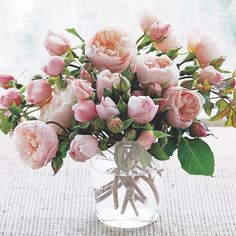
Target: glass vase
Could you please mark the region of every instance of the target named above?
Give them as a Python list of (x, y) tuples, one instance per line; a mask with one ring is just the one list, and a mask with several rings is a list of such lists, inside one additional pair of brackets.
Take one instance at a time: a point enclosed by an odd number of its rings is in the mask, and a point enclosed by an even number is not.
[(148, 225), (154, 222), (159, 217), (163, 190), (162, 178), (162, 172), (163, 170), (160, 162), (153, 158), (149, 153), (133, 142), (121, 141), (105, 151), (98, 153), (91, 161), (92, 170), (91, 170), (94, 194), (96, 205), (96, 214), (98, 219), (103, 223), (109, 226), (124, 228), (136, 228)]

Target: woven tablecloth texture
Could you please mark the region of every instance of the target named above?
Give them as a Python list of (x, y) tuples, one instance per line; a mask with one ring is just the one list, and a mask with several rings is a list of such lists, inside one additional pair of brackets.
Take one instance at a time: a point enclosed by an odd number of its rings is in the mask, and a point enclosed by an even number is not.
[(206, 139), (214, 151), (216, 160), (216, 169), (214, 177), (190, 176), (181, 169), (175, 155), (165, 165), (164, 181), (165, 187), (165, 196), (163, 203), (161, 216), (155, 223), (143, 228), (126, 230), (107, 227), (99, 222), (94, 215), (94, 203), (89, 172), (89, 165), (77, 163), (67, 157), (63, 167), (57, 175), (53, 176), (50, 166), (40, 170), (34, 171), (24, 166), (17, 156), (12, 140), (4, 136), (0, 135), (0, 236), (12, 235), (17, 236), (58, 236), (67, 235), (100, 236), (104, 235), (113, 236), (142, 236), (165, 235), (183, 236), (228, 235), (236, 235), (236, 154), (235, 150), (236, 144), (236, 130), (229, 128), (213, 128), (213, 131), (218, 138), (210, 137)]

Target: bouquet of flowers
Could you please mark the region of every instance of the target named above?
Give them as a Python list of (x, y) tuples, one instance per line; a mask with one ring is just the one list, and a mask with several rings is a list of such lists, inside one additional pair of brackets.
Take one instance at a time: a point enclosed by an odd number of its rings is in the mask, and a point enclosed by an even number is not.
[[(13, 133), (19, 153), (20, 158), (33, 169), (41, 168), (50, 162), (55, 174), (60, 170), (67, 155), (77, 162), (84, 162), (97, 154), (108, 150), (113, 146), (118, 145), (113, 153), (118, 170), (123, 172), (148, 167), (151, 161), (150, 156), (162, 161), (167, 160), (173, 155), (174, 151), (178, 150), (178, 158), (183, 169), (190, 174), (212, 176), (214, 172), (214, 160), (212, 151), (206, 142), (201, 139), (211, 134), (206, 125), (196, 118), (203, 109), (210, 118), (210, 122), (225, 119), (225, 125), (236, 127), (236, 72), (229, 71), (222, 68), (225, 59), (214, 39), (208, 34), (204, 32), (194, 32), (189, 36), (187, 48), (181, 47), (173, 27), (169, 23), (148, 12), (141, 18), (140, 23), (143, 34), (136, 42), (126, 33), (116, 28), (106, 28), (99, 31), (89, 40), (85, 41), (73, 27), (65, 30), (78, 38), (78, 45), (72, 47), (66, 35), (50, 31), (44, 42), (45, 48), (51, 56), (48, 62), (42, 69), (44, 73), (35, 75), (26, 87), (9, 75), (0, 75), (0, 128), (4, 134)], [(125, 150), (119, 144), (125, 141), (131, 143), (132, 148), (140, 157), (139, 164), (131, 158), (123, 158)], [(115, 181), (117, 189), (119, 184)]]

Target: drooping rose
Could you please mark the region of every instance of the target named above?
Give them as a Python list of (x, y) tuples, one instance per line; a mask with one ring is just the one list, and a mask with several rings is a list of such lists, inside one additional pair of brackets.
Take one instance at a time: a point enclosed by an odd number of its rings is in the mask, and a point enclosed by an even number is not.
[(101, 119), (103, 119), (108, 121), (110, 119), (114, 116), (119, 116), (120, 113), (116, 105), (113, 100), (109, 97), (103, 97), (100, 104), (95, 106), (97, 107), (96, 108), (98, 116)]
[(28, 165), (33, 169), (37, 169), (43, 167), (55, 157), (57, 150), (58, 146), (58, 142), (57, 135), (53, 128), (41, 121), (25, 121), (21, 123), (15, 128), (14, 132), (14, 136), (16, 143), (16, 145), (20, 155), (20, 157), (26, 165)]
[(50, 85), (45, 81), (40, 79), (40, 80), (31, 80), (27, 87), (27, 99), (26, 97), (27, 102), (36, 105), (43, 105), (49, 101), (51, 99), (52, 95), (52, 89)]
[(143, 54), (145, 55), (141, 55), (137, 56), (136, 61), (136, 71), (140, 84), (143, 85), (151, 83), (156, 83), (160, 85), (163, 89), (170, 87), (175, 86), (178, 84), (179, 76), (179, 72), (177, 67), (175, 64), (168, 56), (164, 55), (159, 57), (158, 56)]
[(91, 121), (97, 114), (96, 110), (96, 106), (93, 100), (79, 100), (72, 108), (74, 112), (74, 116), (77, 121), (82, 122)]
[(90, 135), (83, 135), (79, 134), (81, 135), (76, 135), (72, 142), (71, 141), (70, 147), (69, 154), (73, 160), (81, 162), (84, 162), (92, 157), (97, 153), (98, 147), (98, 142), (96, 138), (94, 136)]
[(18, 107), (21, 104), (22, 100), (22, 98), (18, 90), (14, 88), (10, 88), (5, 90), (5, 89), (0, 88), (0, 109), (8, 109), (14, 102)]
[(78, 99), (81, 100), (85, 100), (91, 97), (93, 93), (93, 89), (91, 85), (87, 80), (80, 79), (77, 79), (73, 80), (71, 84), (73, 89), (73, 92)]
[(44, 44), (48, 52), (51, 56), (61, 56), (67, 52), (70, 48), (70, 43), (68, 38), (62, 34), (51, 31), (49, 31), (46, 38), (44, 42)]
[(188, 47), (191, 52), (194, 52), (198, 60), (202, 67), (205, 67), (209, 65), (212, 60), (222, 55), (219, 47), (216, 41), (208, 34), (204, 32), (201, 32), (197, 30), (196, 30), (192, 32), (191, 32), (188, 39)]
[(180, 128), (183, 129), (189, 127), (201, 111), (204, 103), (204, 99), (203, 99), (202, 95), (196, 92), (192, 91), (182, 88), (176, 87), (172, 87), (174, 88), (170, 88), (166, 91), (164, 93), (163, 97), (166, 98), (166, 106), (169, 110), (167, 112), (166, 117), (165, 117), (167, 122), (172, 126), (176, 128)]
[(224, 78), (222, 74), (212, 66), (208, 66), (206, 67), (200, 72), (200, 76), (199, 81), (202, 83), (204, 83), (205, 80), (208, 81), (209, 84), (216, 84), (222, 81)]
[(14, 80), (15, 80), (13, 76), (4, 74), (0, 74), (0, 87), (4, 88), (5, 89), (12, 87), (13, 86), (10, 86), (9, 82), (13, 81)]
[(140, 145), (146, 150), (150, 149), (152, 144), (154, 143), (156, 138), (155, 137), (152, 131), (142, 131), (142, 132), (138, 138), (137, 141), (138, 144)]
[(51, 76), (57, 76), (63, 72), (65, 68), (65, 64), (62, 58), (61, 58), (57, 56), (52, 56), (49, 60), (47, 64), (44, 66), (42, 70), (48, 75)]
[(112, 73), (108, 70), (105, 70), (103, 71), (97, 75), (96, 87), (97, 95), (98, 99), (101, 100), (104, 95), (104, 89), (106, 88), (108, 89), (112, 89), (112, 86), (117, 87), (117, 86), (120, 82), (120, 78), (118, 73)]
[(136, 52), (136, 46), (134, 41), (125, 33), (117, 29), (110, 28), (106, 28), (96, 33), (94, 37), (90, 41), (86, 43), (85, 50), (86, 55), (94, 66), (101, 71), (108, 68), (111, 72), (122, 72), (127, 68)]
[(136, 122), (141, 124), (145, 124), (151, 121), (152, 121), (156, 114), (158, 109), (158, 105), (155, 105), (152, 99), (148, 96), (142, 96), (134, 97), (136, 96), (132, 96), (129, 98), (128, 105), (128, 117)]

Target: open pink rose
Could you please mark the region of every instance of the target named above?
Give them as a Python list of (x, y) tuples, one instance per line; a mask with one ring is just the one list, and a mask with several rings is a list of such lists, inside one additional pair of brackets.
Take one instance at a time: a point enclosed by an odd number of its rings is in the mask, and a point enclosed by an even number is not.
[(137, 141), (138, 144), (140, 145), (146, 150), (150, 149), (152, 144), (154, 143), (156, 138), (155, 137), (152, 131), (142, 131), (142, 132), (138, 138)]
[(65, 67), (65, 63), (64, 63), (63, 59), (57, 56), (52, 56), (49, 60), (47, 64), (47, 65), (44, 66), (42, 70), (48, 75), (51, 76), (57, 76), (63, 72)]
[(112, 89), (112, 86), (116, 87), (120, 82), (120, 78), (118, 73), (112, 73), (108, 70), (105, 70), (98, 74), (96, 84), (97, 96), (100, 101), (104, 95), (104, 90), (105, 88), (110, 89)]
[(55, 157), (57, 150), (58, 146), (58, 142), (57, 135), (53, 128), (41, 121), (24, 121), (17, 126), (14, 131), (14, 138), (15, 138), (18, 151), (19, 151), (20, 157), (24, 162), (24, 163), (28, 165), (33, 169), (37, 169), (43, 167)]
[(44, 44), (48, 52), (51, 56), (61, 56), (67, 52), (70, 48), (70, 44), (69, 39), (62, 34), (53, 32), (54, 31), (49, 31), (46, 38), (44, 42)]
[(166, 107), (169, 108), (166, 115), (166, 121), (172, 126), (176, 128), (181, 128), (181, 129), (189, 127), (200, 112), (203, 106), (204, 102), (202, 95), (196, 92), (181, 88), (177, 87), (172, 87), (174, 88), (170, 88), (163, 94), (164, 98), (166, 98)]
[(36, 105), (43, 105), (49, 101), (51, 99), (52, 95), (52, 89), (50, 85), (45, 81), (40, 79), (41, 80), (33, 80), (28, 84), (27, 91), (27, 102)]
[(191, 32), (188, 39), (188, 47), (190, 51), (194, 52), (198, 60), (202, 67), (205, 67), (209, 65), (212, 60), (222, 55), (218, 45), (214, 39), (208, 34), (204, 32), (201, 32), (196, 30), (196, 31)]
[(178, 84), (179, 76), (179, 72), (177, 67), (173, 61), (167, 56), (165, 55), (158, 57), (157, 56), (144, 54), (145, 55), (140, 55), (136, 57), (135, 63), (136, 71), (140, 84), (143, 85), (150, 83), (156, 83), (160, 85), (163, 89), (173, 86), (175, 86)]
[(155, 105), (152, 99), (148, 96), (141, 96), (135, 97), (137, 96), (132, 96), (129, 98), (128, 105), (128, 117), (136, 122), (141, 124), (145, 124), (149, 122), (154, 118), (156, 114), (158, 109), (158, 105)]
[(74, 112), (74, 116), (77, 121), (82, 122), (91, 121), (97, 114), (96, 110), (96, 106), (93, 100), (79, 100), (77, 104), (73, 105), (72, 109)]
[(96, 34), (90, 41), (86, 43), (85, 49), (85, 53), (95, 67), (101, 71), (108, 68), (111, 72), (122, 72), (127, 68), (136, 52), (136, 46), (134, 41), (125, 33), (117, 29), (110, 28), (106, 28), (96, 33)]
[(200, 73), (200, 77), (199, 81), (202, 83), (204, 83), (205, 80), (209, 82), (209, 84), (216, 84), (222, 81), (224, 78), (222, 74), (212, 66), (208, 66), (203, 69), (202, 70)]
[(22, 98), (18, 90), (14, 88), (10, 88), (5, 90), (5, 89), (0, 88), (0, 109), (8, 109), (14, 102), (18, 107), (21, 104), (22, 100)]
[(81, 100), (85, 100), (91, 97), (93, 93), (93, 89), (91, 85), (87, 80), (80, 79), (77, 79), (73, 80), (71, 84), (72, 86), (73, 92), (78, 99)]
[(71, 141), (70, 147), (69, 154), (73, 160), (81, 162), (84, 162), (92, 157), (97, 153), (98, 147), (98, 142), (96, 138), (94, 136), (90, 135), (76, 135), (72, 142)]
[(100, 104), (96, 106), (97, 113), (99, 117), (100, 118), (108, 121), (110, 119), (114, 116), (119, 116), (120, 113), (116, 105), (113, 100), (109, 97), (106, 97), (104, 100), (104, 97), (103, 97)]

